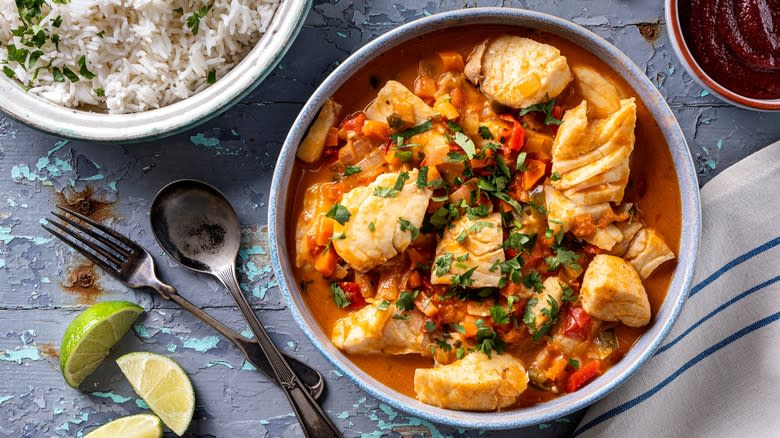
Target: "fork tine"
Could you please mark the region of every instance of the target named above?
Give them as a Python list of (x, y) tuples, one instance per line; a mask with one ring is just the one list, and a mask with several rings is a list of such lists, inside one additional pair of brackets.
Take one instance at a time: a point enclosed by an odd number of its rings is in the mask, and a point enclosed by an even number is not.
[(87, 246), (94, 251), (107, 259), (118, 266), (122, 266), (123, 261), (119, 259), (116, 255), (111, 253), (93, 242), (81, 236), (81, 235), (65, 226), (55, 221), (51, 221), (50, 223), (79, 241), (83, 244)]
[[(97, 240), (101, 243), (123, 256), (127, 257), (131, 252), (113, 242), (109, 239), (95, 230), (88, 228), (74, 220), (58, 213), (54, 211), (50, 211), (51, 214)], [(58, 223), (52, 222), (56, 225)]]
[(118, 232), (79, 213), (59, 205), (56, 207), (79, 219), (104, 232), (128, 247), (134, 252), (141, 252), (141, 247), (127, 237)]
[(43, 228), (56, 237), (93, 262), (100, 267), (113, 275), (117, 275), (119, 272), (117, 268), (109, 264), (84, 248), (74, 241), (57, 231), (44, 224), (40, 224)]

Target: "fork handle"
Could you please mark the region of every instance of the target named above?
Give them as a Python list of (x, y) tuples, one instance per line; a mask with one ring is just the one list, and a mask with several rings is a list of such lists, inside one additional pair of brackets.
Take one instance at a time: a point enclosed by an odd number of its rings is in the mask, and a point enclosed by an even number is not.
[[(273, 369), (268, 362), (257, 341), (250, 340), (231, 329), (181, 296), (174, 287), (159, 281), (148, 286), (156, 291), (163, 299), (172, 301), (204, 322), (234, 344), (244, 355), (248, 362), (264, 372), (270, 378), (277, 383)], [(296, 359), (285, 355), (285, 358), (301, 378), (311, 394), (315, 399), (320, 397), (324, 390), (323, 378), (317, 371)]]
[(303, 389), (300, 379), (270, 338), (259, 319), (252, 309), (240, 288), (235, 275), (235, 268), (232, 264), (219, 270), (216, 275), (228, 289), (234, 298), (247, 321), (269, 363), (273, 369), (276, 378), (294, 410), (305, 436), (309, 438), (328, 438), (332, 437), (341, 438), (342, 434), (325, 413), (308, 391)]

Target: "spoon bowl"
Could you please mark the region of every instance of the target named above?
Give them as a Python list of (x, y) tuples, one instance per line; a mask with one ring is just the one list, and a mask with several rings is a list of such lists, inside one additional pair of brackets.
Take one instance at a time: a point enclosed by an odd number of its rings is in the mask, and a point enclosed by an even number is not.
[(239, 220), (234, 210), (222, 193), (208, 184), (195, 180), (179, 180), (165, 186), (155, 198), (151, 207), (150, 218), (155, 237), (162, 248), (181, 265), (195, 271), (213, 274), (234, 263), (239, 250), (241, 237)]

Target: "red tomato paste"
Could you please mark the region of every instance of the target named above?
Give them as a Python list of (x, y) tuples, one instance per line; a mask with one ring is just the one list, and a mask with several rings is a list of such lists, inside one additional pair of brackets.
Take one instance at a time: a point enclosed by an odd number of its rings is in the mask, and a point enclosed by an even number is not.
[(693, 55), (700, 66), (710, 77), (723, 86), (737, 93), (748, 97), (764, 99), (773, 99), (780, 98), (780, 0), (685, 0), (680, 2), (680, 20), (685, 38)]

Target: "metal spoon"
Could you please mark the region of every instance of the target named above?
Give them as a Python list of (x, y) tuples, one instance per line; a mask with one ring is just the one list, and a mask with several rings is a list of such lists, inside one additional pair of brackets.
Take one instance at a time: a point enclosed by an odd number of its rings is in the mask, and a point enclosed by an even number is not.
[(306, 437), (338, 437), (342, 435), (314, 399), (294, 370), (273, 343), (240, 289), (235, 272), (235, 262), (240, 245), (240, 224), (233, 208), (221, 192), (206, 183), (194, 180), (179, 180), (165, 186), (157, 195), (152, 204), (150, 218), (153, 232), (157, 241), (167, 254), (186, 268), (215, 276), (227, 287), (247, 321), (272, 369), (274, 376), (293, 407)]

